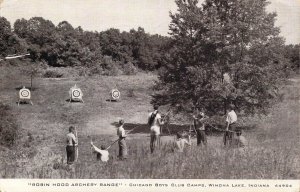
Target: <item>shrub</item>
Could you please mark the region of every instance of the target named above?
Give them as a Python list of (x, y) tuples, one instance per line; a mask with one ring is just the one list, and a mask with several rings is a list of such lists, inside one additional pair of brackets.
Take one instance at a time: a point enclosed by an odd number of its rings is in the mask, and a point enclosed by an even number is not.
[(101, 65), (96, 65), (92, 67), (91, 67), (88, 72), (89, 77), (90, 76), (95, 75), (102, 75), (103, 73), (103, 69)]
[(124, 64), (123, 71), (126, 76), (127, 75), (135, 75), (137, 73), (137, 69), (132, 62), (128, 62), (128, 64), (127, 62), (125, 66)]
[(14, 117), (11, 112), (11, 108), (7, 105), (0, 103), (0, 145), (2, 145), (8, 147), (12, 146), (14, 144), (17, 137), (18, 126)]
[(57, 70), (53, 70), (47, 69), (43, 76), (43, 77), (48, 78), (60, 78), (64, 75), (62, 73)]
[(108, 67), (110, 68), (108, 68), (103, 71), (103, 75), (112, 76), (117, 76), (121, 74), (122, 72), (119, 68), (117, 64), (115, 63), (112, 64)]
[(103, 69), (103, 71), (102, 75), (115, 76), (120, 75), (122, 72), (119, 67), (120, 66), (119, 63), (116, 62), (112, 60), (112, 57), (108, 56), (104, 56), (103, 61), (103, 63), (101, 65)]

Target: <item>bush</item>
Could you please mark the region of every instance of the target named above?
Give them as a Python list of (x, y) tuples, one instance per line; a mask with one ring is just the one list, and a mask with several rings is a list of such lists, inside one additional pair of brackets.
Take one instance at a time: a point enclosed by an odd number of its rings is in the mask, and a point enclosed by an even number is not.
[(62, 73), (57, 70), (53, 70), (47, 69), (43, 76), (43, 77), (48, 78), (60, 78), (64, 75)]
[(96, 65), (92, 67), (91, 67), (88, 72), (89, 77), (90, 76), (95, 75), (102, 75), (103, 73), (103, 69), (101, 65)]
[(117, 76), (121, 74), (122, 72), (117, 65), (118, 64), (114, 64), (112, 65), (107, 69), (105, 69), (102, 74), (102, 75), (111, 76)]
[(124, 64), (123, 71), (125, 75), (135, 75), (137, 73), (137, 69), (134, 65), (133, 63), (129, 62), (128, 63), (127, 62), (125, 66)]
[(116, 76), (121, 74), (122, 72), (119, 67), (120, 67), (119, 63), (114, 61), (113, 61), (111, 56), (104, 56), (103, 59), (103, 63), (101, 65), (103, 69), (103, 71), (102, 75), (112, 76)]
[(12, 146), (14, 144), (17, 137), (18, 126), (14, 117), (11, 112), (11, 108), (7, 105), (0, 103), (0, 145), (2, 145), (8, 147)]

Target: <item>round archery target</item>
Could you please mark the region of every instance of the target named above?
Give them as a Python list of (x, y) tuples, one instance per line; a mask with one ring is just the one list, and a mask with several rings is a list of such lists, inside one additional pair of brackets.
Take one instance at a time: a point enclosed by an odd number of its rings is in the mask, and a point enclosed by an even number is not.
[(77, 98), (80, 97), (81, 94), (79, 90), (73, 90), (73, 94), (72, 92), (73, 97)]
[(30, 99), (31, 93), (30, 95), (30, 90), (28, 89), (22, 88), (24, 89), (21, 89), (19, 93), (20, 99)]
[(114, 100), (116, 100), (120, 98), (120, 93), (117, 89), (113, 89), (111, 92), (111, 95)]
[(70, 88), (69, 95), (70, 93), (71, 100), (76, 101), (83, 101), (82, 99), (83, 95), (81, 89), (79, 88), (75, 85), (74, 87)]
[(28, 97), (29, 96), (29, 92), (27, 90), (23, 90), (21, 93), (22, 96), (24, 97)]

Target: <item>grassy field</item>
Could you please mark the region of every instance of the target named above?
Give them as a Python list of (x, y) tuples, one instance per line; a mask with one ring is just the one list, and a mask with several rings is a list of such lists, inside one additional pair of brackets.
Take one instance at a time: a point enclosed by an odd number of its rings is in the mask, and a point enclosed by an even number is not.
[[(244, 136), (248, 139), (249, 145), (244, 152), (234, 149), (223, 148), (221, 134), (215, 134), (208, 136), (208, 148), (197, 147), (193, 138), (193, 145), (182, 154), (174, 153), (172, 149), (172, 142), (175, 136), (163, 136), (161, 149), (154, 155), (150, 156), (148, 133), (143, 129), (139, 129), (128, 137), (129, 159), (125, 161), (117, 161), (117, 144), (109, 150), (111, 157), (108, 163), (97, 162), (95, 156), (91, 153), (89, 142), (92, 137), (97, 146), (103, 144), (107, 145), (115, 139), (116, 130), (115, 123), (120, 118), (124, 118), (129, 128), (145, 123), (148, 112), (152, 109), (150, 102), (151, 87), (156, 79), (156, 75), (146, 74), (139, 74), (135, 76), (101, 77), (86, 78), (82, 77), (53, 79), (39, 78), (35, 80), (35, 89), (32, 93), (33, 105), (16, 106), (18, 87), (29, 84), (29, 80), (14, 68), (1, 67), (0, 77), (1, 83), (0, 100), (11, 106), (20, 126), (20, 136), (15, 147), (11, 149), (1, 148), (1, 159), (0, 177), (5, 178), (187, 178), (220, 179), (300, 179), (299, 136), (299, 102), (300, 78), (292, 79), (286, 83), (282, 91), (285, 95), (282, 102), (274, 105), (268, 116), (244, 118), (245, 124), (255, 125), (256, 129), (245, 131)], [(79, 160), (72, 169), (68, 170), (65, 164), (65, 135), (68, 131), (69, 125), (75, 125), (78, 131), (79, 139)], [(68, 103), (68, 89), (76, 83), (82, 89), (85, 103)], [(121, 102), (107, 102), (111, 88), (118, 88), (121, 92)]]

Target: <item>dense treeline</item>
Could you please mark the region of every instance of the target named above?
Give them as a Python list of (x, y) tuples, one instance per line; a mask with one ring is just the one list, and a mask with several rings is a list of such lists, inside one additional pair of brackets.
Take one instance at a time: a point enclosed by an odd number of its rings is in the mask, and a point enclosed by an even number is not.
[[(117, 29), (110, 29), (101, 32), (91, 31), (84, 31), (80, 26), (76, 28), (66, 21), (62, 21), (56, 27), (52, 22), (41, 17), (34, 17), (28, 20), (24, 19), (17, 19), (12, 27), (10, 23), (5, 17), (0, 17), (0, 53), (1, 57), (14, 54), (19, 54), (27, 52), (31, 53), (30, 58), (34, 61), (44, 61), (48, 66), (59, 67), (75, 66), (84, 67), (90, 69), (91, 74), (116, 75), (121, 73), (130, 74), (134, 74), (138, 69), (150, 71), (157, 70), (170, 61), (169, 60), (177, 45), (174, 42), (174, 23), (170, 24), (172, 38), (158, 35), (151, 35), (145, 32), (140, 26), (137, 30), (133, 29), (128, 32), (122, 32)], [(286, 63), (286, 69), (299, 69), (299, 45), (288, 45), (283, 47), (282, 43), (278, 43), (279, 47), (284, 49), (284, 56), (290, 62)], [(192, 46), (199, 46), (199, 43), (205, 42), (197, 42), (194, 37), (190, 37), (194, 42), (187, 46), (181, 45), (187, 52), (194, 50)], [(213, 52), (209, 51), (203, 53), (198, 57), (198, 61), (201, 57), (212, 58), (216, 58)], [(186, 62), (191, 63), (192, 56), (186, 53)], [(212, 41), (213, 47), (218, 47), (220, 40), (216, 42)], [(203, 31), (203, 25), (201, 26), (193, 26)], [(224, 58), (218, 58), (226, 63), (228, 59)], [(212, 33), (208, 34), (213, 38), (216, 34)], [(184, 33), (178, 34), (183, 37)], [(191, 10), (190, 14), (194, 14)], [(212, 61), (204, 61), (208, 63)], [(223, 63), (223, 66), (228, 65)]]
[(28, 20), (24, 19), (20, 19), (16, 20), (12, 27), (10, 23), (3, 17), (0, 17), (0, 24), (1, 26), (0, 52), (2, 56), (29, 52), (33, 61), (44, 61), (50, 66), (56, 67), (77, 66), (88, 67), (92, 72), (102, 74), (116, 74), (120, 71), (129, 74), (134, 73), (137, 68), (143, 70), (152, 71), (158, 69), (162, 64), (161, 62), (165, 52), (165, 46), (168, 42), (169, 38), (158, 35), (151, 35), (145, 32), (143, 28), (133, 29), (128, 32), (121, 32), (117, 29), (110, 29), (105, 31), (99, 32), (84, 31), (81, 27), (74, 28), (71, 24), (66, 21), (62, 21), (56, 27), (52, 22), (41, 17), (34, 17)]

